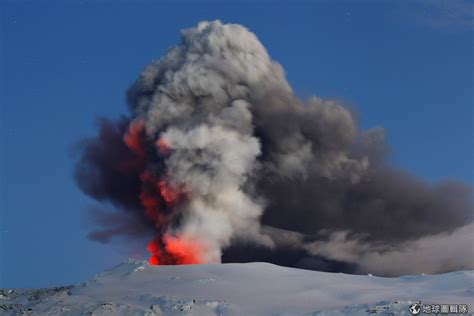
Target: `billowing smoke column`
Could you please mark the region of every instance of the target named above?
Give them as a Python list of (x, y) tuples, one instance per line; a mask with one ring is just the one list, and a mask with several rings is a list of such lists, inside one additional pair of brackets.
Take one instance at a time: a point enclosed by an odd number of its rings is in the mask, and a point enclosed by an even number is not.
[[(384, 275), (419, 272), (432, 273), (473, 267), (472, 236), (473, 205), (470, 187), (454, 181), (434, 185), (428, 184), (389, 165), (386, 161), (387, 148), (382, 127), (360, 132), (352, 113), (340, 103), (315, 97), (303, 102), (294, 95), (279, 64), (272, 60), (256, 36), (240, 25), (225, 25), (216, 21), (199, 23), (197, 27), (182, 31), (182, 41), (161, 59), (148, 65), (128, 93), (130, 115), (116, 122), (101, 120), (99, 136), (83, 141), (81, 155), (76, 168), (76, 180), (83, 192), (101, 202), (111, 203), (119, 212), (111, 214), (96, 213), (98, 227), (89, 237), (105, 243), (115, 236), (139, 237), (153, 235), (148, 247), (151, 264), (183, 264), (228, 261), (265, 261), (311, 269), (365, 273), (369, 271)], [(449, 255), (435, 250), (439, 243), (450, 249)]]

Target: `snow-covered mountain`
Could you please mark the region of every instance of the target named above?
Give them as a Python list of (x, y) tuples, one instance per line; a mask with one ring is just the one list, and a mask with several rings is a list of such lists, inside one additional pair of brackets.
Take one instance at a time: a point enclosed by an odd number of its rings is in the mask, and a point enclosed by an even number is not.
[(13, 315), (25, 314), (38, 315), (365, 315), (369, 314), (392, 315), (410, 315), (408, 307), (413, 301), (419, 301), (423, 304), (468, 304), (470, 314), (474, 305), (474, 271), (461, 271), (439, 275), (405, 276), (397, 278), (385, 278), (363, 275), (352, 275), (311, 271), (282, 267), (266, 263), (188, 265), (174, 266), (151, 266), (145, 261), (130, 260), (98, 275), (88, 282), (73, 286), (36, 290), (3, 289), (0, 293), (0, 314)]

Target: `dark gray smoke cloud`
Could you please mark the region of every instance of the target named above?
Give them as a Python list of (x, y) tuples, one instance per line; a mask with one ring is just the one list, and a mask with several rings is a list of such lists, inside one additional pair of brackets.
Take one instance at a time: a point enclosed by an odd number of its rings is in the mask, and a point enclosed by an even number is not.
[[(457, 181), (447, 181), (432, 185), (387, 163), (387, 147), (382, 127), (361, 131), (352, 112), (338, 101), (314, 97), (304, 101), (294, 95), (281, 66), (271, 59), (255, 35), (243, 26), (202, 21), (197, 27), (182, 31), (182, 41), (161, 59), (147, 66), (127, 94), (131, 116), (114, 123), (103, 119), (98, 137), (86, 140), (76, 170), (76, 179), (81, 190), (98, 201), (111, 203), (128, 216), (98, 216), (100, 229), (91, 235), (94, 240), (107, 241), (115, 235), (135, 235), (155, 230), (161, 236), (182, 236), (206, 246), (201, 255), (204, 262), (270, 261), (279, 264), (319, 270), (394, 275), (401, 273), (433, 273), (474, 268), (472, 249), (468, 244), (472, 241), (473, 201), (471, 188)], [(186, 187), (186, 198), (176, 206), (162, 208), (172, 219), (165, 225), (158, 227), (144, 215), (142, 194), (144, 190), (143, 169), (174, 187)], [(140, 147), (144, 152), (138, 158), (123, 141), (138, 123), (143, 125)], [(435, 248), (437, 244), (460, 251), (438, 260)], [(411, 260), (415, 253), (421, 253), (414, 265)]]

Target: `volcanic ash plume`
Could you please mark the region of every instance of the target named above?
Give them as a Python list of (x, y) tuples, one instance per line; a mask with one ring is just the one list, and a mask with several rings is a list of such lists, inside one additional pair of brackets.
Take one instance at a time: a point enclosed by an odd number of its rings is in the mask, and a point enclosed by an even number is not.
[[(88, 195), (101, 202), (112, 204), (119, 212), (108, 214), (97, 211), (95, 217), (100, 228), (90, 233), (91, 238), (105, 243), (115, 236), (138, 237), (153, 235), (148, 247), (151, 264), (180, 264), (231, 261), (263, 260), (308, 268), (325, 269), (313, 262), (325, 262), (326, 266), (348, 267), (357, 272), (373, 266), (369, 253), (382, 262), (385, 253), (399, 257), (412, 252), (401, 249), (434, 236), (449, 236), (449, 242), (457, 242), (449, 233), (467, 227), (473, 221), (471, 189), (455, 181), (432, 186), (388, 165), (385, 157), (387, 150), (381, 128), (360, 132), (352, 113), (340, 103), (315, 97), (303, 102), (294, 95), (279, 64), (272, 60), (256, 36), (243, 27), (215, 22), (200, 22), (197, 27), (182, 31), (182, 41), (161, 59), (148, 65), (128, 92), (130, 115), (115, 122), (101, 119), (99, 136), (82, 141), (82, 154), (76, 167), (76, 179), (80, 188)], [(397, 273), (392, 269), (378, 268), (380, 274)], [(437, 273), (442, 267), (433, 267)], [(343, 249), (346, 256), (336, 249)]]

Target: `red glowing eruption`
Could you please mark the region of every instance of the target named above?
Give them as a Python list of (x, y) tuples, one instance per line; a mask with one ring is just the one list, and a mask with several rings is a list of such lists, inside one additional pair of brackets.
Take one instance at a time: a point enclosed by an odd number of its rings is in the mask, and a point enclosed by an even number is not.
[(166, 234), (162, 239), (156, 238), (154, 239), (148, 244), (147, 249), (151, 254), (149, 261), (151, 265), (197, 264), (205, 262), (201, 255), (203, 252), (203, 246), (196, 241), (188, 238), (168, 236)]
[[(143, 207), (145, 216), (153, 222), (154, 226), (162, 232), (166, 231), (170, 216), (175, 211), (177, 203), (185, 198), (185, 189), (184, 185), (178, 185), (170, 183), (168, 175), (157, 177), (155, 172), (147, 166), (147, 159), (149, 161), (151, 153), (146, 151), (147, 141), (145, 127), (142, 120), (131, 121), (128, 131), (123, 138), (124, 143), (138, 159), (127, 165), (138, 170), (140, 176), (141, 190), (139, 197), (141, 203)], [(156, 237), (147, 245), (147, 249), (151, 255), (148, 262), (153, 265), (188, 264), (195, 264), (205, 262), (202, 258), (203, 248), (201, 244), (194, 240), (178, 236), (159, 235), (163, 237)], [(171, 149), (170, 144), (163, 138), (159, 138), (156, 144), (161, 154), (169, 154)]]
[(170, 152), (171, 148), (169, 142), (163, 138), (159, 138), (156, 144), (158, 147), (159, 151), (163, 154), (167, 154)]
[(168, 181), (162, 180), (158, 183), (159, 190), (161, 195), (168, 205), (174, 205), (180, 196), (184, 193), (182, 188), (179, 188), (169, 185)]
[(162, 211), (162, 207), (163, 203), (160, 197), (159, 192), (159, 181), (150, 171), (146, 170), (141, 174), (140, 179), (142, 183), (142, 189), (140, 195), (140, 199), (141, 203), (144, 208), (146, 216), (151, 220), (152, 220), (157, 228), (161, 227), (165, 221), (165, 215)]
[(136, 121), (131, 121), (128, 132), (124, 135), (124, 141), (128, 148), (138, 156), (143, 158), (146, 154), (145, 147), (146, 146), (144, 136), (144, 123), (140, 119)]

